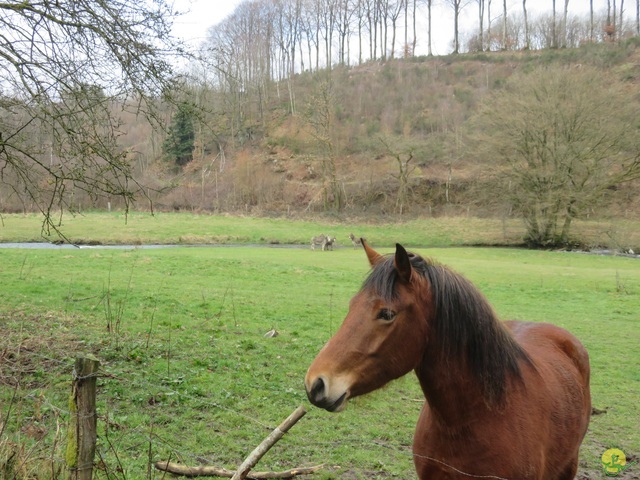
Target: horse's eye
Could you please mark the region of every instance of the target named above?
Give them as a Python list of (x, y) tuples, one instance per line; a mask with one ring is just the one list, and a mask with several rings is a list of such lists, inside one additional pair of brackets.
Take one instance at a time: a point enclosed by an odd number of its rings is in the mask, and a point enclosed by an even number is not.
[(383, 308), (378, 312), (377, 319), (383, 320), (386, 321), (390, 321), (394, 319), (396, 315), (397, 314), (393, 311), (389, 309)]

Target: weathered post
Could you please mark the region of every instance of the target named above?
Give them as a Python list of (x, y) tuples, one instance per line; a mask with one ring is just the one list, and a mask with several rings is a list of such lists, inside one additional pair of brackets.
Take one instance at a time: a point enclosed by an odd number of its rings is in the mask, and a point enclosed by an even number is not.
[(96, 428), (97, 424), (96, 407), (96, 379), (99, 366), (99, 362), (94, 356), (78, 357), (75, 363), (71, 395), (69, 401), (70, 416), (66, 457), (68, 480), (91, 480), (96, 444), (97, 433)]

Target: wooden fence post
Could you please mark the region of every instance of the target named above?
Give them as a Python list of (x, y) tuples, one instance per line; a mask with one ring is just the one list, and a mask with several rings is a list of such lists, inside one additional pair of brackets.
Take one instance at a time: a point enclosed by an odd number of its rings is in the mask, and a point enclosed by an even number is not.
[(66, 455), (66, 460), (68, 475), (68, 480), (91, 480), (97, 437), (96, 427), (97, 423), (96, 408), (96, 378), (100, 362), (94, 357), (88, 356), (76, 358), (73, 377), (72, 390), (69, 400), (70, 417)]

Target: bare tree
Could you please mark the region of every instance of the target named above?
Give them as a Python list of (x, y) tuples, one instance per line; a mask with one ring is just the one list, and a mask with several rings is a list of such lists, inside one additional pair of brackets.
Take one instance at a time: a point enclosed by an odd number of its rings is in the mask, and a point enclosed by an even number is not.
[(391, 21), (392, 33), (391, 47), (390, 52), (390, 56), (392, 59), (395, 58), (395, 45), (396, 41), (397, 21), (405, 5), (405, 0), (394, 0), (389, 3), (389, 16)]
[(589, 37), (592, 42), (594, 41), (594, 17), (593, 0), (590, 0), (590, 35)]
[(363, 40), (362, 42), (364, 22), (365, 18), (363, 4), (363, 0), (357, 0), (355, 6), (354, 5), (355, 10), (354, 14), (357, 25), (358, 49), (358, 63), (359, 65), (363, 63)]
[(613, 7), (611, 19), (612, 21), (611, 26), (612, 24), (614, 34), (612, 39), (616, 40), (619, 36), (619, 27), (617, 24), (617, 7), (616, 0), (613, 0)]
[(339, 50), (338, 54), (339, 58), (339, 63), (343, 65), (347, 64), (349, 60), (346, 56), (347, 45), (348, 39), (352, 33), (351, 28), (352, 21), (355, 10), (351, 0), (339, 0), (337, 7), (337, 27), (339, 38)]
[(500, 182), (496, 195), (508, 200), (525, 221), (528, 242), (536, 246), (565, 244), (569, 241), (572, 221), (586, 214), (597, 205), (602, 205), (610, 191), (623, 183), (640, 177), (640, 134), (636, 127), (637, 103), (629, 101), (627, 90), (623, 84), (595, 69), (584, 66), (579, 70), (556, 66), (514, 75), (510, 78), (505, 88), (493, 95), (484, 107), (480, 123), (485, 129), (478, 139)]
[(54, 210), (64, 211), (76, 208), (69, 200), (68, 192), (82, 192), (95, 202), (102, 198), (121, 198), (126, 209), (143, 189), (133, 177), (131, 159), (118, 145), (120, 114), (126, 109), (146, 114), (150, 120), (157, 119), (156, 100), (164, 93), (172, 90), (172, 71), (170, 54), (178, 56), (186, 52), (170, 35), (171, 24), (176, 15), (165, 1), (134, 3), (123, 0), (42, 0), (38, 2), (12, 2), (0, 4), (0, 86), (0, 183), (11, 189), (13, 197), (38, 209), (44, 214), (43, 228), (58, 228), (52, 216)]
[(527, 50), (531, 49), (530, 48), (530, 37), (528, 17), (526, 5), (526, 0), (523, 0), (522, 5), (523, 5), (523, 9), (524, 31), (524, 48)]
[(458, 54), (460, 49), (459, 36), (459, 16), (461, 11), (469, 2), (469, 0), (445, 0), (447, 4), (453, 8), (454, 18), (454, 48), (453, 53)]
[(408, 20), (408, 0), (401, 0), (404, 13), (404, 43), (403, 48), (404, 56), (407, 57), (408, 55), (408, 47), (409, 49), (408, 36), (409, 29)]
[(553, 48), (557, 48), (558, 44), (557, 39), (557, 30), (556, 25), (557, 27), (556, 12), (556, 0), (552, 0), (552, 42), (551, 47)]
[(432, 47), (432, 4), (433, 0), (427, 0), (427, 17), (428, 39), (428, 56), (433, 56)]
[(379, 11), (379, 16), (378, 16), (380, 31), (380, 45), (381, 59), (384, 61), (387, 57), (387, 50), (388, 20), (391, 13), (392, 7), (391, 2), (394, 0), (377, 0), (377, 7)]
[(320, 16), (319, 16), (321, 28), (325, 42), (325, 59), (326, 68), (330, 69), (332, 66), (332, 50), (334, 27), (338, 11), (338, 0), (318, 0), (316, 4), (320, 9)]
[(507, 5), (507, 0), (503, 0), (503, 30), (502, 49), (507, 51), (508, 47), (508, 38)]
[(295, 59), (297, 39), (300, 35), (301, 25), (301, 15), (302, 0), (285, 0), (274, 3), (274, 18), (277, 19), (276, 26), (276, 41), (280, 47), (282, 59), (282, 72), (287, 80), (287, 86), (289, 97), (290, 110), (291, 114), (295, 114), (296, 110), (295, 103), (295, 96), (293, 86), (293, 79), (295, 68)]
[(487, 7), (487, 47), (486, 51), (491, 51), (492, 38), (491, 35), (491, 6), (492, 0), (488, 0)]
[(567, 46), (567, 24), (568, 10), (569, 0), (565, 0), (564, 3), (563, 17), (562, 38), (562, 46), (565, 47)]
[[(291, 2), (285, 6), (280, 3), (262, 2), (244, 2), (239, 5), (232, 15), (219, 24), (209, 29), (204, 51), (211, 68), (217, 73), (219, 90), (224, 93), (229, 134), (233, 142), (237, 141), (242, 142), (251, 137), (254, 127), (264, 123), (264, 109), (267, 98), (268, 85), (273, 79), (290, 81), (293, 64), (292, 50), (295, 51), (295, 38), (300, 32), (295, 20), (295, 3)], [(291, 109), (295, 111), (295, 99), (289, 82), (289, 102)]]
[(315, 93), (310, 99), (305, 116), (306, 120), (311, 127), (311, 134), (316, 139), (319, 149), (318, 155), (320, 162), (323, 183), (321, 189), (324, 209), (338, 211), (343, 209), (345, 203), (343, 190), (339, 182), (336, 164), (337, 158), (337, 147), (335, 137), (335, 116), (336, 100), (331, 77), (333, 73), (329, 72), (326, 79), (321, 80)]
[(369, 58), (373, 60), (377, 58), (377, 26), (379, 10), (377, 6), (377, 0), (362, 0), (364, 3), (364, 12), (366, 16), (367, 22), (366, 22), (369, 39)]
[(410, 183), (411, 174), (416, 170), (417, 166), (413, 163), (414, 159), (414, 146), (399, 146), (397, 142), (392, 139), (381, 137), (380, 140), (384, 148), (383, 149), (384, 154), (393, 157), (396, 163), (397, 169), (397, 173), (391, 175), (398, 181), (398, 188), (396, 196), (396, 212), (402, 215), (410, 199), (412, 193)]
[(484, 51), (484, 40), (483, 36), (484, 32), (484, 24), (483, 24), (485, 9), (485, 0), (476, 0), (478, 5), (478, 26), (479, 36), (478, 43), (479, 43), (478, 47), (479, 51)]
[[(417, 40), (416, 19), (417, 0), (413, 0), (412, 5), (412, 29), (413, 33), (412, 48), (412, 55), (415, 55), (416, 49)], [(639, 30), (640, 28), (640, 22), (639, 24)], [(640, 2), (640, 0), (636, 1)]]
[(320, 42), (322, 23), (322, 18), (323, 6), (324, 2), (321, 0), (310, 0), (313, 1), (313, 20), (311, 23), (315, 28), (315, 41), (316, 53), (315, 57), (316, 63), (316, 71), (320, 70), (319, 69), (320, 61)]

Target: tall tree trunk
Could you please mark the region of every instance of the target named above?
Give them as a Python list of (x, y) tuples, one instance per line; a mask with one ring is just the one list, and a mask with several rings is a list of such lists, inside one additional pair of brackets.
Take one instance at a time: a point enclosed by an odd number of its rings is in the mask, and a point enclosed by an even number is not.
[(507, 23), (507, 0), (503, 0), (503, 31), (502, 48), (503, 50), (507, 50), (508, 33), (507, 28), (508, 24)]
[(405, 32), (403, 49), (403, 53), (405, 57), (409, 57), (410, 56), (408, 40), (408, 30), (409, 32), (408, 23), (408, 0), (404, 0), (404, 28)]
[(390, 57), (391, 59), (395, 58), (395, 52), (396, 32), (396, 22), (394, 19), (392, 22), (392, 36), (390, 53)]
[[(412, 49), (412, 56), (415, 55), (417, 39), (416, 22), (416, 6), (417, 0), (413, 0), (412, 19), (413, 38)], [(640, 0), (636, 1), (640, 2)]]
[[(377, 26), (378, 28), (377, 19), (377, 12), (375, 12), (370, 24), (371, 29), (370, 33), (371, 51), (371, 59), (376, 61), (377, 55)], [(377, 9), (377, 5), (373, 8)], [(371, 30), (373, 34), (371, 36)]]
[(362, 15), (362, 11), (360, 7), (361, 3), (359, 1), (358, 14), (358, 52), (359, 50), (358, 57), (358, 64), (361, 65), (363, 61), (362, 52), (362, 20), (363, 22)]
[(483, 23), (484, 17), (484, 0), (478, 0), (478, 10), (479, 32), (479, 50), (480, 52), (484, 51), (484, 27)]
[(387, 23), (388, 17), (386, 13), (381, 16), (380, 23), (380, 38), (381, 42), (380, 46), (381, 52), (381, 57), (384, 62), (387, 58), (387, 49), (388, 41), (387, 43), (388, 33), (388, 25)]
[(530, 40), (529, 33), (528, 16), (526, 6), (526, 0), (523, 0), (523, 7), (524, 25), (525, 47), (524, 45), (525, 50), (529, 50), (530, 48)]
[(304, 72), (305, 68), (304, 58), (303, 39), (301, 34), (298, 38), (298, 46), (300, 53), (300, 73)]
[(619, 36), (617, 21), (617, 15), (616, 0), (613, 0), (613, 4), (612, 21), (614, 29), (614, 40), (618, 38)]
[(331, 56), (330, 58), (331, 42), (329, 36), (329, 27), (326, 27), (325, 32), (325, 60), (326, 64), (325, 66), (329, 71), (331, 68)]
[(319, 71), (320, 47), (320, 28), (318, 25), (316, 28), (316, 71)]
[(428, 14), (428, 56), (432, 56), (433, 55), (432, 50), (432, 14), (431, 16), (432, 10), (432, 0), (427, 0)]
[(459, 20), (460, 0), (454, 0), (454, 49), (453, 53), (458, 55), (459, 51)]
[(624, 8), (624, 0), (621, 0), (620, 5), (620, 9), (618, 26), (619, 32), (619, 38), (621, 39), (623, 38), (624, 30), (623, 16)]
[(562, 39), (562, 46), (565, 47), (567, 46), (567, 28), (568, 8), (569, 0), (565, 0), (564, 5), (563, 18)]
[[(590, 41), (593, 42), (594, 40), (594, 15), (593, 4), (593, 0), (590, 0)], [(640, 0), (636, 0), (639, 1), (640, 1)]]
[(556, 49), (558, 45), (557, 40), (557, 31), (556, 27), (557, 23), (556, 16), (556, 0), (552, 0), (552, 9), (553, 7), (552, 16), (552, 32), (551, 47)]
[(492, 0), (488, 0), (487, 9), (487, 26), (488, 24), (487, 33), (487, 47), (486, 51), (490, 52), (491, 50), (492, 37), (491, 36), (491, 6)]

